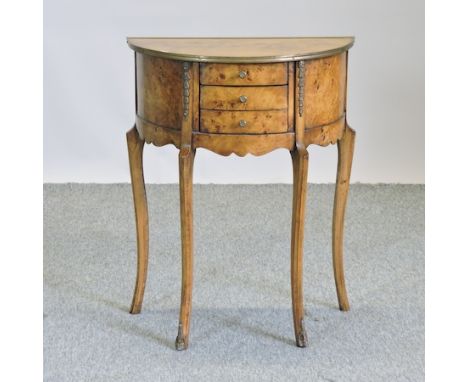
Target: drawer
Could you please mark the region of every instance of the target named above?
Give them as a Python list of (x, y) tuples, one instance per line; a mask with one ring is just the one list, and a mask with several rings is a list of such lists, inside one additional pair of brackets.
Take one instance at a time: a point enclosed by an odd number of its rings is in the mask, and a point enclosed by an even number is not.
[(229, 111), (201, 110), (200, 119), (200, 131), (208, 133), (250, 134), (279, 133), (287, 132), (288, 128), (288, 119), (287, 110), (248, 111)]
[(202, 109), (225, 110), (275, 110), (287, 108), (287, 86), (244, 87), (205, 86), (202, 85), (200, 95), (200, 106)]
[(231, 85), (244, 86), (267, 85), (284, 85), (288, 83), (288, 72), (286, 63), (276, 63), (272, 64), (200, 64), (200, 83), (203, 85)]

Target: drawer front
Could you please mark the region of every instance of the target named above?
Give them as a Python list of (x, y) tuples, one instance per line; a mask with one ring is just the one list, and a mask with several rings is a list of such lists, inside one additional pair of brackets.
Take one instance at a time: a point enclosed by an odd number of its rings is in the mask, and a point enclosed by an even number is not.
[(284, 85), (288, 83), (287, 63), (277, 63), (273, 64), (200, 64), (200, 83), (206, 85), (228, 85), (247, 86), (270, 85)]
[(200, 131), (208, 133), (250, 134), (280, 133), (287, 132), (288, 128), (288, 119), (287, 110), (250, 111), (229, 111), (201, 110), (200, 121)]
[(200, 105), (202, 109), (223, 110), (275, 110), (287, 108), (287, 86), (246, 87), (201, 86), (201, 90)]

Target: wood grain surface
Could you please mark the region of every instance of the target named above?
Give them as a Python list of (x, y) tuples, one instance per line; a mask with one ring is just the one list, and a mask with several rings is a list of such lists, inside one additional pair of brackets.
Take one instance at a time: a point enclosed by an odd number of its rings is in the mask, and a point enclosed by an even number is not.
[(313, 59), (337, 54), (350, 48), (354, 42), (354, 37), (305, 37), (247, 38), (165, 38), (143, 37), (128, 37), (127, 42), (131, 49), (147, 54), (175, 60), (206, 62), (237, 63), (264, 63), (305, 59)]
[(325, 125), (334, 122), (343, 115), (345, 110), (346, 82), (346, 54), (339, 55), (305, 62), (305, 87), (304, 91), (305, 95), (304, 101), (305, 115), (305, 127), (308, 128)]
[(182, 63), (141, 54), (137, 53), (136, 58), (137, 101), (137, 115), (148, 121), (160, 126), (168, 127), (174, 129), (180, 129), (182, 122), (182, 104), (183, 82), (182, 74), (183, 72)]
[(200, 82), (204, 85), (222, 85), (249, 86), (272, 85), (284, 85), (288, 83), (287, 63), (263, 64), (219, 64), (213, 63), (211, 64), (201, 64), (200, 69)]
[[(288, 103), (287, 104), (288, 86), (271, 86), (253, 87), (223, 86), (201, 86), (200, 105), (201, 109), (226, 110), (264, 110), (287, 109)], [(247, 97), (246, 103), (241, 101), (241, 97)]]
[(304, 130), (304, 144), (307, 146), (311, 144), (322, 146), (327, 146), (330, 144), (335, 144), (342, 136), (344, 131), (345, 125), (345, 117), (343, 116), (336, 121), (326, 125), (309, 128)]
[(136, 124), (138, 131), (140, 131), (146, 143), (151, 143), (157, 146), (163, 146), (169, 144), (173, 144), (175, 147), (180, 148), (181, 138), (180, 130), (171, 129), (148, 122), (137, 116), (136, 119)]
[(287, 111), (283, 110), (255, 111), (229, 111), (201, 110), (201, 118), (200, 131), (205, 133), (238, 134), (257, 134), (278, 133), (287, 132), (288, 128)]
[(204, 148), (224, 156), (235, 154), (241, 157), (250, 154), (257, 156), (266, 154), (276, 149), (283, 148), (290, 150), (294, 148), (294, 133), (272, 134), (245, 135), (237, 134), (212, 134), (194, 133), (193, 138), (194, 147)]

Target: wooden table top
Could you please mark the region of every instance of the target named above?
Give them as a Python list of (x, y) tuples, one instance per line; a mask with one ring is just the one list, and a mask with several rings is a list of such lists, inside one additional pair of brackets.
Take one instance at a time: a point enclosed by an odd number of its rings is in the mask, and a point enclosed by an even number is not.
[(334, 55), (349, 49), (354, 44), (354, 37), (286, 37), (264, 38), (165, 38), (143, 37), (130, 37), (126, 39), (130, 48), (138, 52), (160, 57), (178, 60), (200, 62), (257, 63), (280, 62), (310, 59)]

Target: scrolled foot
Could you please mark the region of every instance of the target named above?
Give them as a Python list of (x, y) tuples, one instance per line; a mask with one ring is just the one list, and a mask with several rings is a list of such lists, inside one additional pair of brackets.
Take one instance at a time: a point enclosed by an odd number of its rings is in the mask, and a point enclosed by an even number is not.
[(132, 305), (129, 312), (131, 314), (139, 314), (141, 313), (141, 309), (142, 307), (140, 304), (139, 306), (135, 305), (132, 304)]
[(183, 337), (177, 336), (175, 343), (175, 347), (177, 351), (179, 351), (186, 350), (188, 347), (188, 345), (185, 338)]
[(188, 340), (187, 336), (183, 334), (182, 326), (180, 323), (178, 333), (175, 343), (175, 347), (177, 351), (179, 351), (186, 350), (188, 347)]
[(346, 300), (345, 300), (340, 303), (339, 302), (339, 307), (340, 311), (346, 312), (350, 310), (349, 302)]
[(296, 337), (296, 345), (301, 348), (309, 347), (308, 346), (308, 338), (303, 319), (301, 322), (299, 330)]

